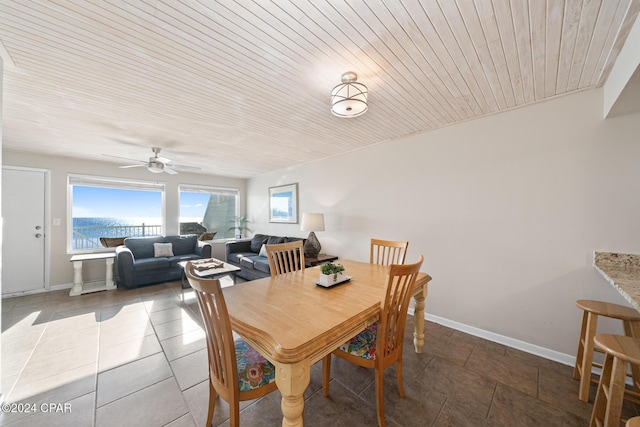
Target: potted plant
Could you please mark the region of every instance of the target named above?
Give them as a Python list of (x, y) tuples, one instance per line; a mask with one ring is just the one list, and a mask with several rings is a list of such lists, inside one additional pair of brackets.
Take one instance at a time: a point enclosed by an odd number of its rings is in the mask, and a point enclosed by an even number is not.
[(325, 285), (334, 284), (338, 282), (338, 275), (343, 275), (344, 271), (344, 266), (340, 264), (335, 264), (331, 262), (321, 265), (321, 274), (319, 280), (321, 284)]
[(235, 236), (238, 240), (242, 238), (245, 230), (251, 232), (253, 231), (246, 225), (252, 222), (245, 216), (239, 216), (230, 221), (236, 224), (234, 226), (229, 228), (229, 230), (235, 230)]

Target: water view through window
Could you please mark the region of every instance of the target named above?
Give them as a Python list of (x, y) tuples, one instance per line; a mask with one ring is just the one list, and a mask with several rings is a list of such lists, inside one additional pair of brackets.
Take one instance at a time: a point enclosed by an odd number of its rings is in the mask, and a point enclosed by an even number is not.
[[(155, 182), (129, 181), (107, 178), (76, 175), (68, 175), (70, 201), (71, 223), (68, 238), (70, 251), (80, 251), (104, 248), (108, 242), (110, 247), (127, 237), (157, 236), (165, 233), (163, 213), (164, 184)], [(198, 234), (202, 240), (220, 239), (234, 236), (234, 225), (239, 206), (239, 190), (235, 189), (183, 184), (179, 186), (180, 204), (179, 224), (180, 234)]]
[(163, 235), (162, 209), (162, 191), (155, 191), (92, 186), (72, 185), (72, 226), (71, 249), (76, 250), (101, 248), (100, 237), (116, 238)]

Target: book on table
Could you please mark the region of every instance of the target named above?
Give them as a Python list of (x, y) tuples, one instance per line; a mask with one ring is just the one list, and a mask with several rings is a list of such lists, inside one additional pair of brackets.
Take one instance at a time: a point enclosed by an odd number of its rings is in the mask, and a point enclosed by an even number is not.
[(224, 266), (224, 262), (216, 259), (204, 259), (200, 260), (192, 261), (195, 269), (200, 272), (210, 270), (210, 269), (221, 268)]

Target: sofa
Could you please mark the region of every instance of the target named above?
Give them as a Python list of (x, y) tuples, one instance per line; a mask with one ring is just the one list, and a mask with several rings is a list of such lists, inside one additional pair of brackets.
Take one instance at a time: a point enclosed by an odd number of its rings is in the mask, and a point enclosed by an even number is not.
[(242, 240), (227, 242), (225, 246), (226, 262), (242, 269), (236, 275), (247, 280), (253, 280), (266, 277), (270, 277), (271, 274), (268, 259), (263, 249), (263, 245), (272, 244), (277, 244), (301, 240), (304, 245), (305, 239), (294, 237), (283, 237), (260, 234), (256, 234), (249, 240)]
[(185, 235), (142, 237), (131, 237), (124, 239), (124, 244), (115, 248), (114, 277), (118, 287), (130, 289), (145, 285), (182, 279), (183, 272), (179, 262), (203, 258), (211, 258), (211, 244), (198, 240), (198, 234)]

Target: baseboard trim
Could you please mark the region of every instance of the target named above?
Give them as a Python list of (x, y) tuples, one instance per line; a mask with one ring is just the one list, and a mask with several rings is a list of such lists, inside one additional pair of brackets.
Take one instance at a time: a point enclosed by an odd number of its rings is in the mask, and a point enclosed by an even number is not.
[[(538, 356), (570, 366), (574, 366), (576, 358), (571, 355), (562, 353), (529, 343), (491, 332), (438, 316), (425, 313), (424, 318), (428, 321), (442, 325), (475, 336)], [(409, 309), (410, 314), (414, 315), (414, 308)]]
[(68, 283), (70, 284), (62, 284), (50, 286), (50, 291), (56, 291), (60, 290), (69, 289), (73, 287), (74, 286), (73, 283)]
[(2, 294), (2, 298), (12, 298), (43, 293), (73, 288), (73, 284), (63, 284), (61, 285), (54, 285), (47, 288), (40, 289), (28, 291), (19, 292), (4, 294)]

